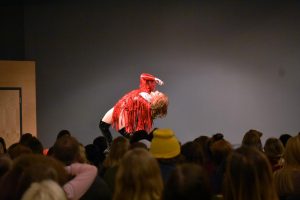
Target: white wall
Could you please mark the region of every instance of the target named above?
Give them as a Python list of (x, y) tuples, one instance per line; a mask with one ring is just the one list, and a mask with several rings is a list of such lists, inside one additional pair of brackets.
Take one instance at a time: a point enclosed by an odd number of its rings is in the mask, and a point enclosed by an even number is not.
[(151, 2), (135, 3), (128, 1), (124, 3), (86, 3), (76, 2), (60, 3), (55, 1), (51, 3), (30, 3), (25, 6), (25, 26), (26, 58), (36, 60), (37, 70), (38, 131), (42, 142), (48, 146), (52, 144), (59, 130), (68, 128), (83, 144), (88, 144), (99, 134), (98, 121), (105, 113), (123, 94), (138, 87), (139, 74), (143, 72), (153, 73), (166, 82), (165, 86), (158, 88), (169, 95), (170, 105), (167, 117), (156, 121), (155, 126), (173, 128), (181, 141), (186, 142), (202, 134), (211, 135), (217, 132), (222, 132), (228, 140), (235, 144), (240, 143), (243, 135), (248, 129), (258, 129), (264, 133), (263, 140), (272, 136), (276, 137), (283, 133), (296, 134), (300, 129), (299, 119), (300, 113), (299, 77), (300, 73), (299, 61), (300, 53), (300, 19), (299, 4), (267, 3), (250, 2), (246, 3), (197, 3), (190, 1)]

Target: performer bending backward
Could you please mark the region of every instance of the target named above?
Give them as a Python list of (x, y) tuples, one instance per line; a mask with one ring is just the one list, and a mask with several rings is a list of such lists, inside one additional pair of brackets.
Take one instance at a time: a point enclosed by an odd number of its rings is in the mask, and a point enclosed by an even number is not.
[(99, 124), (99, 127), (102, 133), (107, 139), (110, 144), (112, 141), (112, 137), (111, 133), (109, 129), (111, 125), (122, 135), (127, 138), (129, 138), (131, 143), (144, 139), (151, 141), (153, 137), (152, 128), (154, 118), (165, 117), (167, 113), (168, 103), (168, 97), (164, 94), (162, 92), (156, 91), (156, 84), (163, 85), (163, 81), (152, 75), (143, 72), (140, 76), (140, 85), (139, 89), (134, 90), (124, 95), (115, 105), (115, 106), (108, 111), (101, 120)]

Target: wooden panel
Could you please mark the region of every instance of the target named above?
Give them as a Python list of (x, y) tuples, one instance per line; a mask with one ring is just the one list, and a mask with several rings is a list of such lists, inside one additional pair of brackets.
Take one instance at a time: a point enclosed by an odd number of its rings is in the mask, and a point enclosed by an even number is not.
[(14, 143), (19, 141), (20, 135), (20, 109), (19, 94), (19, 90), (1, 90), (0, 88), (0, 136), (4, 138), (7, 146), (9, 146)]
[(27, 133), (27, 132), (31, 133), (36, 136), (37, 129), (36, 124), (36, 89), (35, 66), (35, 61), (0, 61), (0, 87), (20, 87), (22, 90), (22, 125), (23, 133)]

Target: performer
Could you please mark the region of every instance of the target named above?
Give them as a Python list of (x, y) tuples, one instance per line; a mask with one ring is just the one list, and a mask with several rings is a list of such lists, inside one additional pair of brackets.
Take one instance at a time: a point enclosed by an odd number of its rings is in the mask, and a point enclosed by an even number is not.
[(140, 76), (140, 85), (139, 89), (134, 90), (124, 95), (115, 105), (115, 106), (108, 111), (101, 120), (99, 124), (99, 127), (102, 133), (107, 139), (110, 144), (112, 141), (112, 137), (111, 133), (109, 129), (111, 125), (122, 135), (127, 138), (129, 138), (131, 143), (144, 139), (151, 141), (153, 136), (151, 129), (153, 124), (153, 119), (166, 116), (167, 112), (168, 104), (168, 97), (164, 94), (162, 92), (156, 91), (156, 84), (163, 85), (163, 81), (152, 75), (143, 72)]

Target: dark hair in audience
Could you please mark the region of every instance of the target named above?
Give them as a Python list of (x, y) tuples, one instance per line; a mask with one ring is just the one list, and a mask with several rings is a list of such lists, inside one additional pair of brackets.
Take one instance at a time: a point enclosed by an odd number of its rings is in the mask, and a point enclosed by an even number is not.
[(69, 165), (76, 161), (78, 161), (80, 158), (80, 150), (79, 143), (76, 138), (73, 137), (68, 135), (63, 135), (65, 136), (60, 137), (55, 143), (53, 147), (53, 156), (57, 159), (61, 161), (66, 165)]
[(210, 186), (208, 174), (206, 172), (202, 167), (196, 164), (192, 163), (184, 163), (186, 164), (177, 165), (173, 172), (171, 174), (165, 186), (163, 194), (163, 200), (199, 200), (197, 199), (205, 200), (209, 200), (212, 198), (212, 194)]
[(96, 145), (92, 144), (89, 144), (85, 146), (85, 148), (86, 156), (89, 162), (97, 167), (99, 167), (100, 164), (104, 161), (105, 157), (106, 156), (102, 153), (100, 151)]
[(20, 143), (16, 143), (12, 144), (8, 149), (7, 152), (11, 159), (13, 160), (20, 156), (20, 155), (27, 154), (32, 154), (32, 150), (28, 147)]
[(28, 144), (28, 143), (31, 139), (33, 137), (31, 133), (25, 133), (21, 135), (19, 143), (26, 145)]
[(4, 138), (0, 137), (0, 142), (2, 146), (4, 153), (6, 153), (7, 152), (6, 145)]
[(282, 143), (285, 148), (287, 142), (289, 139), (289, 138), (293, 137), (289, 134), (283, 134), (281, 135), (280, 135), (279, 139)]
[(64, 129), (64, 130), (59, 131), (59, 133), (57, 135), (56, 140), (62, 137), (68, 135), (66, 136), (71, 136), (71, 134), (69, 130)]
[(97, 137), (93, 140), (93, 144), (96, 145), (101, 152), (104, 152), (108, 147), (107, 139), (103, 136), (99, 136)]
[(27, 145), (25, 145), (31, 149), (33, 153), (38, 154), (43, 154), (43, 146), (41, 142), (36, 137), (32, 137), (29, 141), (28, 139)]

